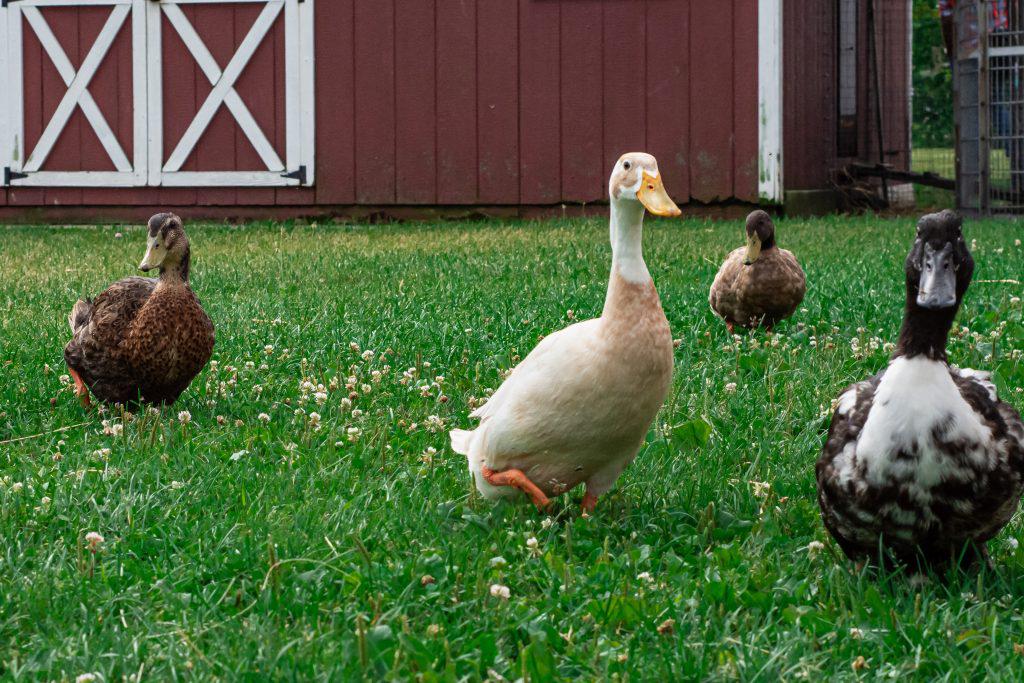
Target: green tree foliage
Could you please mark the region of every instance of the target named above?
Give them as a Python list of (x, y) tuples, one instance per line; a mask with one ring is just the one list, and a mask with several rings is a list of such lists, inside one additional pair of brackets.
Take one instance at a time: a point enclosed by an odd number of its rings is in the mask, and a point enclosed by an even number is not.
[(944, 51), (937, 2), (933, 0), (913, 0), (913, 109), (912, 140), (914, 148), (952, 147), (954, 131), (952, 94), (952, 77), (949, 63)]

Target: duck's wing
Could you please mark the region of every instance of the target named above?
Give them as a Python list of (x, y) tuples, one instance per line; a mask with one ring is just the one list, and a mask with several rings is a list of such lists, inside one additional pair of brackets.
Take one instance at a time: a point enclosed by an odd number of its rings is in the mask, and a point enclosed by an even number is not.
[(475, 411), (471, 416), (479, 418), (487, 433), (487, 451), (496, 468), (502, 457), (533, 453), (558, 447), (564, 439), (573, 437), (559, 424), (566, 418), (571, 420), (582, 411), (589, 411), (595, 395), (602, 392), (604, 369), (596, 348), (600, 343), (600, 320), (594, 319), (575, 324), (546, 337), (516, 368), (485, 405)]
[(988, 528), (988, 533), (977, 534), (981, 541), (993, 536), (1009, 521), (1018, 506), (1024, 484), (1024, 424), (1018, 411), (1010, 404), (999, 399), (995, 384), (991, 380), (991, 373), (970, 369), (951, 368), (950, 373), (962, 396), (981, 421), (990, 431), (992, 438), (990, 467), (994, 470), (984, 479), (986, 486), (973, 497), (978, 513), (978, 527)]
[(93, 300), (83, 300), (76, 303), (69, 317), (73, 335), (64, 352), (66, 363), (79, 374), (94, 393), (103, 400), (118, 401), (126, 390), (130, 392), (131, 372), (121, 351), (121, 345), (133, 321), (156, 287), (156, 279), (137, 277), (129, 277), (115, 283)]
[(873, 537), (861, 538), (860, 529), (848, 522), (851, 518), (856, 519), (856, 513), (852, 510), (855, 498), (858, 494), (858, 482), (864, 475), (863, 465), (858, 462), (856, 446), (873, 404), (876, 391), (885, 371), (869, 379), (849, 386), (840, 396), (832, 418), (824, 448), (816, 464), (816, 478), (818, 486), (818, 499), (823, 521), (827, 529), (847, 554), (852, 557), (858, 556), (862, 543), (871, 544)]
[(728, 322), (737, 322), (741, 320), (742, 314), (740, 303), (740, 293), (738, 287), (738, 281), (743, 272), (745, 249), (741, 247), (734, 250), (729, 254), (719, 269), (713, 281), (709, 294), (709, 304), (714, 312)]

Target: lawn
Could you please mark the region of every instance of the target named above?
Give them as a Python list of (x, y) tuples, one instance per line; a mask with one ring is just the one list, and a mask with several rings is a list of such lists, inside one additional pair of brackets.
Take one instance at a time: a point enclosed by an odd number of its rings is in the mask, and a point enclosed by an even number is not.
[[(827, 537), (818, 516), (813, 473), (833, 400), (844, 386), (883, 368), (903, 310), (903, 260), (913, 236), (912, 219), (780, 220), (779, 241), (801, 257), (810, 283), (804, 307), (770, 337), (761, 332), (733, 340), (707, 308), (707, 291), (721, 258), (743, 241), (740, 222), (656, 221), (647, 226), (646, 255), (678, 343), (674, 389), (637, 460), (589, 519), (577, 515), (580, 490), (559, 498), (551, 516), (525, 506), (494, 506), (473, 492), (463, 459), (448, 447), (447, 429), (471, 424), (465, 415), (544, 334), (601, 310), (610, 255), (606, 224), (599, 220), (375, 226), (192, 226), (194, 287), (218, 327), (214, 361), (174, 406), (156, 414), (84, 413), (62, 375), (67, 313), (74, 300), (132, 272), (145, 247), (141, 227), (0, 230), (0, 617), (0, 679), (70, 680), (89, 672), (99, 680), (231, 679), (552, 680), (724, 678), (750, 680), (895, 677), (1008, 678), (1021, 670), (1024, 638), (1024, 530), (1017, 521), (991, 544), (997, 570), (917, 583), (854, 569)], [(1022, 307), (1024, 229), (1011, 222), (967, 223), (978, 266), (951, 348), (954, 364), (993, 369), (1003, 396), (1024, 408)], [(508, 599), (491, 593), (492, 584), (508, 587)]]

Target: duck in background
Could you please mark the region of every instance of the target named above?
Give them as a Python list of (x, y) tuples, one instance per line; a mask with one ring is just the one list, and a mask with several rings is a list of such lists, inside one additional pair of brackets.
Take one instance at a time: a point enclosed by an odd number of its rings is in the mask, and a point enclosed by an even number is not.
[(452, 450), (465, 455), (478, 490), (488, 499), (527, 496), (539, 508), (547, 507), (549, 500), (585, 482), (586, 490), (582, 505), (584, 513), (592, 512), (600, 495), (609, 490), (625, 467), (635, 458), (672, 382), (673, 346), (669, 325), (642, 254), (642, 230), (645, 209), (658, 216), (677, 216), (681, 213), (664, 189), (655, 158), (642, 152), (623, 155), (615, 164), (609, 182), (612, 267), (602, 316), (572, 325), (545, 337), (515, 369), (485, 405), (470, 414), (481, 421), (477, 429), (451, 431)]
[(762, 325), (769, 330), (780, 321), (791, 316), (803, 300), (806, 290), (805, 274), (795, 256), (789, 251), (778, 247), (775, 238), (775, 226), (770, 216), (764, 210), (756, 210), (749, 214), (746, 220), (747, 245), (731, 252), (720, 268), (710, 289), (709, 302), (713, 311), (725, 321), (731, 335), (736, 325), (752, 328)]
[(89, 392), (102, 402), (125, 404), (139, 400), (156, 404), (172, 404), (208, 362), (214, 346), (214, 326), (189, 285), (191, 258), (189, 241), (179, 217), (168, 212), (152, 216), (148, 224), (147, 250), (139, 268), (144, 272), (159, 270), (158, 279), (134, 276), (116, 282), (94, 299), (78, 300), (68, 318), (74, 338), (65, 347), (64, 356), (83, 407), (90, 407)]
[(1020, 503), (1024, 470), (1024, 424), (1015, 408), (1000, 400), (988, 373), (949, 366), (946, 351), (948, 334), (973, 276), (974, 262), (963, 237), (960, 216), (949, 210), (921, 218), (913, 246), (905, 262), (906, 298), (905, 313), (899, 340), (888, 367), (874, 377), (849, 387), (840, 395), (821, 457), (816, 466), (819, 505), (826, 528), (850, 559), (868, 560), (878, 556), (880, 544), (893, 558), (917, 571), (925, 565), (940, 568), (962, 561), (988, 560), (986, 543), (1008, 523)]

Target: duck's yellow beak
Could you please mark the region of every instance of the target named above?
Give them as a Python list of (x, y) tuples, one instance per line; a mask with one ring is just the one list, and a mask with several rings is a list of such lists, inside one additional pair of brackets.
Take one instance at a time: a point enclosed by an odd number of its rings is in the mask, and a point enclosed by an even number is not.
[(755, 233), (748, 236), (746, 248), (746, 253), (744, 261), (745, 265), (752, 265), (759, 257), (761, 252), (762, 242), (756, 233)]
[(641, 185), (637, 192), (637, 198), (650, 213), (657, 216), (672, 217), (681, 215), (681, 211), (668, 195), (664, 187), (660, 176), (653, 176), (644, 171)]

